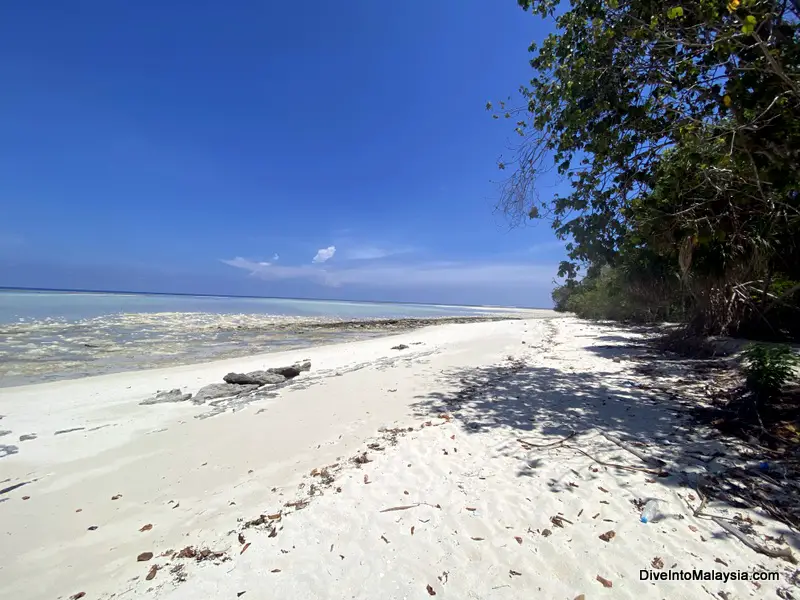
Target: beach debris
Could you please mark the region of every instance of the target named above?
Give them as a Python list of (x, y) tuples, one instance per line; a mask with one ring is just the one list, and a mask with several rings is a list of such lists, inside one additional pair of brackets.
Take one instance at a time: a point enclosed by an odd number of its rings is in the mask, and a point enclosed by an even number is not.
[(240, 597), (246, 593), (246, 591), (239, 591), (241, 592), (237, 592), (237, 597)]
[(90, 531), (93, 531), (98, 529), (98, 526), (94, 525), (93, 525), (86, 528)]
[(522, 545), (523, 543), (523, 538), (519, 536), (514, 536), (514, 538), (517, 542), (518, 544)]
[(170, 573), (174, 576), (174, 582), (178, 583), (186, 582), (187, 576), (185, 569), (185, 564), (180, 563), (175, 565), (170, 569)]
[(54, 431), (54, 435), (58, 435), (65, 434), (77, 431), (85, 430), (87, 428), (83, 427), (76, 427), (67, 429), (60, 430)]
[(155, 577), (157, 573), (160, 568), (160, 566), (156, 564), (152, 565), (148, 573), (145, 578), (145, 580), (149, 581), (155, 578)]
[(370, 482), (369, 477), (366, 473), (363, 478), (364, 484), (369, 484)]
[(36, 433), (31, 433), (33, 434), (24, 434), (19, 437), (19, 441), (22, 442), (27, 441), (34, 440), (38, 437)]
[(580, 594), (573, 599), (575, 600), (586, 600), (584, 594)]
[(549, 537), (551, 534), (552, 536), (552, 531), (548, 529), (545, 529), (541, 531), (541, 535), (544, 537)]
[(380, 539), (384, 541), (387, 544), (391, 543), (390, 542), (385, 536), (385, 535), (382, 534), (380, 537)]
[(443, 585), (447, 583), (449, 575), (449, 571), (443, 571), (441, 575), (437, 576), (437, 578)]
[(521, 576), (522, 574), (523, 573), (513, 570), (510, 569), (509, 572), (510, 577), (517, 576)]
[(249, 542), (242, 546), (242, 548), (240, 552), (240, 556), (242, 554), (250, 547), (251, 543)]
[(390, 348), (393, 350), (404, 350), (409, 348), (409, 346), (405, 344), (399, 344)]
[(79, 508), (74, 511), (77, 513), (83, 512), (82, 511), (83, 509), (81, 508)]
[(238, 540), (241, 545), (245, 544), (246, 542), (244, 534), (241, 531), (238, 535)]
[(187, 401), (192, 397), (192, 393), (184, 393), (178, 388), (172, 390), (159, 392), (152, 398), (143, 400), (138, 404), (143, 405), (151, 405), (163, 403), (173, 403)]
[(84, 592), (79, 592), (75, 594), (74, 593), (71, 597), (70, 595), (70, 600), (79, 600), (85, 596), (87, 594)]
[(651, 566), (655, 569), (660, 570), (664, 568), (664, 562), (662, 558), (660, 557), (654, 557), (652, 561), (651, 562)]
[(152, 559), (154, 555), (153, 552), (143, 552), (137, 556), (137, 561), (140, 562), (144, 562), (148, 561)]
[(609, 588), (613, 587), (613, 583), (609, 580), (597, 574), (596, 579), (596, 580), (601, 583), (604, 587)]
[(371, 462), (371, 460), (367, 457), (367, 453), (363, 452), (352, 459), (354, 463), (359, 465), (364, 464)]
[(187, 546), (178, 552), (175, 558), (187, 558), (194, 559), (198, 562), (209, 560), (221, 559), (226, 560), (227, 558), (224, 551), (214, 551), (207, 548), (197, 549), (192, 546)]
[(269, 572), (273, 573), (277, 573), (281, 572), (281, 569), (275, 568), (277, 569), (273, 569)]
[(411, 526), (410, 531), (410, 533), (413, 537), (415, 530), (415, 526)]
[(245, 385), (222, 383), (215, 383), (204, 386), (196, 393), (192, 399), (193, 404), (203, 404), (205, 401), (234, 396), (252, 391), (261, 386), (258, 384), (243, 384)]
[(711, 517), (711, 520), (727, 532), (735, 537), (751, 549), (756, 552), (772, 558), (781, 558), (793, 564), (799, 564), (796, 558), (788, 547), (779, 549), (775, 549), (769, 548), (754, 541), (747, 537), (746, 534), (739, 530), (729, 523), (717, 517)]
[(465, 510), (472, 512), (476, 511), (477, 509), (478, 508), (470, 507), (465, 507)]
[(598, 489), (603, 492), (606, 493), (610, 493), (609, 491), (601, 486), (598, 486)]
[(729, 565), (725, 561), (719, 558), (715, 558), (715, 562), (727, 567)]
[(551, 523), (556, 527), (563, 528), (565, 522), (571, 525), (573, 524), (572, 522), (560, 515), (557, 515), (550, 518)]
[(474, 541), (484, 541), (485, 538), (481, 537), (472, 537), (470, 538)]
[(429, 584), (428, 584), (426, 588), (429, 595), (431, 596), (435, 596), (436, 594), (436, 593), (433, 587)]
[(26, 482), (17, 483), (2, 489), (0, 489), (0, 494), (4, 494), (12, 491), (30, 483), (32, 483), (30, 481), (26, 481)]
[(143, 532), (151, 530), (153, 527), (153, 525), (151, 524), (146, 524), (139, 529), (140, 532)]
[(615, 537), (616, 534), (615, 531), (611, 530), (608, 531), (598, 536), (602, 541), (609, 542)]
[(111, 499), (112, 501), (117, 500), (121, 498), (122, 498), (122, 494), (117, 494), (111, 497)]
[(30, 499), (30, 496), (26, 496), (28, 495), (24, 496), (23, 495), (22, 500), (26, 500)]

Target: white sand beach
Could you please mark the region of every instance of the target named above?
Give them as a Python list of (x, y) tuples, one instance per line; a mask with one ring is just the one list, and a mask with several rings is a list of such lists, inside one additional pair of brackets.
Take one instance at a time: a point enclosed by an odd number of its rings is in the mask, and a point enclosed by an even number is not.
[[(636, 334), (567, 317), (434, 326), (385, 338), (202, 364), (0, 389), (0, 507), (0, 598), (40, 599), (349, 598), (547, 598), (763, 598), (791, 586), (796, 564), (756, 553), (708, 518), (693, 515), (700, 503), (695, 478), (725, 461), (725, 448), (666, 398), (642, 387), (625, 347)], [(159, 390), (179, 389), (192, 393), (232, 371), (245, 372), (310, 360), (312, 368), (269, 397), (194, 405), (191, 401), (141, 405)], [(794, 554), (800, 554), (798, 535), (763, 513), (710, 502), (703, 512), (748, 521), (753, 540), (784, 537)], [(660, 574), (695, 568), (727, 573), (760, 569), (779, 573), (780, 581), (640, 581), (642, 568)], [(661, 499), (666, 518), (647, 524), (639, 522), (641, 500)], [(652, 459), (649, 463), (615, 443), (614, 439)], [(701, 460), (687, 460), (688, 447)]]

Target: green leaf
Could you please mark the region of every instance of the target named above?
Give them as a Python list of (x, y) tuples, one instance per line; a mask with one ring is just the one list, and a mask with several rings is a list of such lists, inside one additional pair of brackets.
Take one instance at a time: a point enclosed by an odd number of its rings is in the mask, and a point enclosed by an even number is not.
[(684, 14), (683, 7), (677, 6), (670, 9), (667, 14), (668, 18), (673, 20), (677, 18), (682, 17)]
[(749, 34), (754, 32), (757, 22), (755, 16), (749, 15), (744, 19), (744, 24), (740, 30), (745, 34)]

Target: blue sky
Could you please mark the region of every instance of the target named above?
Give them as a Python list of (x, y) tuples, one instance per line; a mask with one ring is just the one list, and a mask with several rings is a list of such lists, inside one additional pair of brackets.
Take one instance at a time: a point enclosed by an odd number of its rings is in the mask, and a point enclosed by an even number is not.
[(493, 210), (497, 197), (497, 160), (512, 139), (508, 122), (491, 120), (484, 103), (513, 94), (531, 75), (526, 48), (532, 40), (544, 37), (546, 24), (517, 8), (515, 0), (412, 0), (394, 3), (357, 0), (332, 4), (264, 1), (211, 2), (12, 0), (0, 7), (0, 207), (0, 285), (380, 300), (549, 306), (551, 285), (564, 251), (546, 224), (515, 229)]

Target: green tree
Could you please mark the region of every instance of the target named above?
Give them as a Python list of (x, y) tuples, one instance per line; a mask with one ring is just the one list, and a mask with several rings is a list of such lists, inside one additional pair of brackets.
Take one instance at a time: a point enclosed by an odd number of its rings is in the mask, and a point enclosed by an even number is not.
[[(531, 44), (533, 78), (520, 89), (525, 103), (516, 109), (501, 103), (495, 116), (513, 119), (519, 143), (513, 155), (499, 165), (508, 176), (501, 186), (501, 206), (512, 218), (549, 218), (558, 236), (568, 241), (570, 261), (563, 263), (559, 274), (570, 279), (591, 275), (590, 266), (615, 268), (616, 285), (627, 290), (651, 288), (667, 294), (669, 308), (689, 307), (692, 326), (706, 334), (732, 331), (747, 325), (800, 330), (796, 299), (800, 274), (800, 40), (797, 3), (773, 0), (702, 0), (690, 2), (639, 0), (572, 0), (567, 8), (555, 0), (518, 0), (521, 8), (555, 22), (556, 30), (540, 44)], [(569, 182), (569, 194), (539, 198), (537, 181), (553, 168)]]

